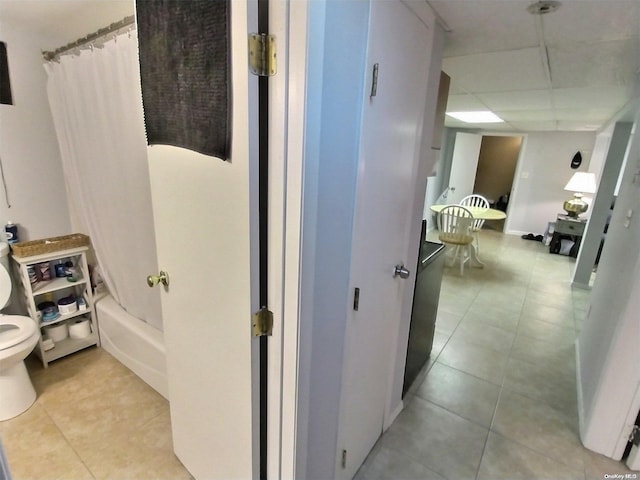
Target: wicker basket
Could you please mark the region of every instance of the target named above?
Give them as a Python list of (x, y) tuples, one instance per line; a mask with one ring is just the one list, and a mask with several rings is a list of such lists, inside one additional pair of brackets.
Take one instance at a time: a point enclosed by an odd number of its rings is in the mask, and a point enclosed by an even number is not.
[(17, 257), (27, 257), (55, 252), (63, 250), (81, 247), (90, 245), (90, 238), (86, 235), (77, 233), (69, 235), (25, 242), (11, 244), (12, 253)]

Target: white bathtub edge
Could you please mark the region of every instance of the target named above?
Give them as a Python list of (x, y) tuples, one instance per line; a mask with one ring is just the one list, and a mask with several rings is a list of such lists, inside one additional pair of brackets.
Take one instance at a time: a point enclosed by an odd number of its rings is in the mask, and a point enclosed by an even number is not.
[(95, 308), (98, 321), (98, 326), (102, 347), (165, 398), (169, 399), (166, 369), (166, 355), (165, 351), (163, 333), (151, 326), (127, 313), (109, 294), (101, 295), (95, 302)]

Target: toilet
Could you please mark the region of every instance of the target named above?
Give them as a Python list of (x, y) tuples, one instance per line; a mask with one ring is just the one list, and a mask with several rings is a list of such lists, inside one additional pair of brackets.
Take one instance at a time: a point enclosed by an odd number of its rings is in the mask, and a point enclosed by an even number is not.
[[(29, 317), (16, 315), (5, 315), (0, 313), (0, 421), (8, 420), (24, 412), (35, 402), (36, 393), (27, 371), (24, 360), (37, 344), (39, 339), (39, 332), (36, 322)], [(12, 288), (12, 284), (8, 269), (8, 258), (9, 248), (6, 243), (0, 242), (0, 308), (4, 308), (8, 303)]]

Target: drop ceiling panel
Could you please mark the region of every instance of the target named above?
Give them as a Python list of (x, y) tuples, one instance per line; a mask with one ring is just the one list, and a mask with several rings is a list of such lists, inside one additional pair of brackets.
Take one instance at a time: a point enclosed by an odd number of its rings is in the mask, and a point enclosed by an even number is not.
[(482, 93), (521, 90), (534, 90), (547, 88), (547, 84), (538, 47), (526, 49), (488, 53), (458, 57), (446, 58), (443, 62), (443, 70), (451, 77), (452, 83), (460, 91), (475, 92)]
[(449, 95), (447, 102), (447, 111), (451, 112), (456, 111), (472, 111), (483, 110), (487, 109), (487, 105), (486, 105), (475, 97), (476, 96), (465, 94), (460, 95)]
[(515, 130), (523, 132), (536, 131), (553, 131), (557, 130), (557, 123), (554, 121), (523, 121), (519, 122), (511, 122), (511, 124)]
[[(456, 110), (476, 109), (479, 102), (506, 119), (513, 118), (512, 127), (521, 130), (596, 130), (624, 109), (637, 92), (640, 75), (640, 0), (562, 0), (560, 8), (555, 12), (540, 16), (529, 15), (525, 8), (535, 0), (426, 0), (452, 30), (446, 34), (443, 68), (451, 77), (451, 90)], [(548, 85), (539, 44), (547, 46), (552, 82)]]
[(589, 131), (591, 132), (596, 130), (601, 127), (601, 123), (593, 123), (581, 121), (574, 121), (560, 120), (557, 124), (557, 131)]
[(616, 112), (611, 109), (605, 108), (592, 108), (586, 104), (583, 108), (563, 109), (556, 109), (555, 114), (558, 121), (564, 120), (569, 121), (585, 121), (585, 119), (589, 119), (589, 121), (599, 122), (604, 122), (613, 116)]
[(553, 87), (556, 88), (619, 85), (632, 85), (636, 78), (636, 72), (640, 66), (640, 56), (638, 52), (637, 38), (593, 44), (581, 43), (566, 44), (560, 47), (548, 47)]
[(478, 98), (492, 110), (496, 111), (523, 110), (541, 110), (550, 109), (552, 105), (551, 98), (551, 94), (549, 90), (524, 90), (522, 91), (516, 91), (497, 93), (484, 93), (478, 94)]
[[(444, 53), (446, 57), (525, 48), (537, 45), (535, 26), (531, 15), (525, 11), (531, 0), (493, 0), (473, 1), (427, 0), (433, 9), (443, 18), (453, 33), (446, 34)], [(510, 38), (509, 44), (504, 42), (503, 38)]]
[(506, 122), (505, 123), (487, 124), (478, 124), (473, 127), (477, 128), (485, 132), (493, 132), (514, 131), (514, 127), (510, 123)]
[(578, 1), (563, 1), (561, 6), (556, 12), (542, 16), (545, 35), (545, 40), (548, 45), (556, 45), (571, 42), (586, 42), (590, 43), (623, 39), (633, 36), (637, 36), (640, 24), (640, 3), (636, 0), (582, 0)]
[(617, 109), (621, 108), (625, 105), (632, 93), (632, 88), (623, 86), (606, 86), (602, 87), (590, 87), (574, 88), (554, 89), (552, 94), (554, 107), (562, 109), (575, 108), (584, 108), (585, 104), (595, 108), (610, 108)]
[(494, 113), (504, 120), (510, 122), (514, 121), (516, 122), (528, 120), (537, 121), (552, 121), (556, 120), (555, 113), (551, 108), (546, 110), (532, 110), (510, 111), (495, 111)]

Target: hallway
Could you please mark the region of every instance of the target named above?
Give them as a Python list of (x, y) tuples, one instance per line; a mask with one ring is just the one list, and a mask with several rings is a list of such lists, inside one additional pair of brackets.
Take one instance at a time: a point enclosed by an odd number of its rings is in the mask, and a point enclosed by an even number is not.
[[(405, 409), (378, 442), (357, 475), (356, 480), (393, 479), (529, 479), (603, 479), (605, 474), (631, 473), (624, 465), (583, 448), (578, 437), (578, 423), (574, 341), (588, 307), (589, 291), (570, 288), (570, 275), (575, 261), (567, 256), (551, 255), (543, 244), (483, 229), (480, 239), (480, 256), (487, 266), (483, 269), (467, 269), (461, 278), (457, 267), (445, 268), (433, 349), (428, 364), (405, 397)], [(431, 232), (428, 239), (437, 241), (437, 232)]]

